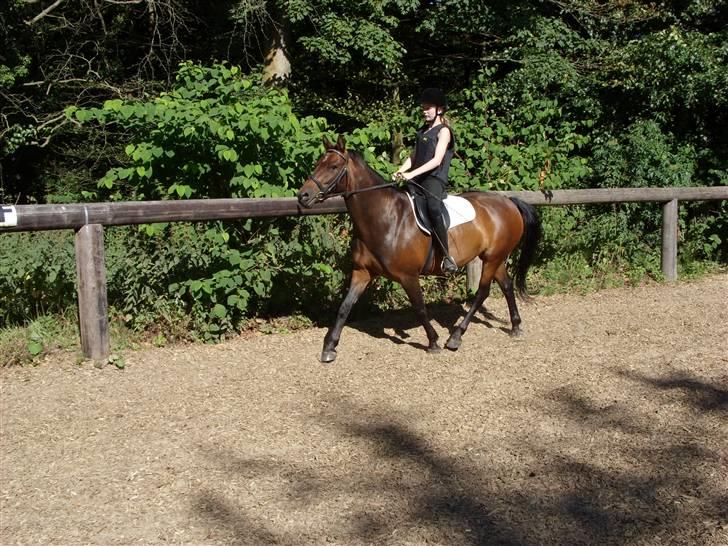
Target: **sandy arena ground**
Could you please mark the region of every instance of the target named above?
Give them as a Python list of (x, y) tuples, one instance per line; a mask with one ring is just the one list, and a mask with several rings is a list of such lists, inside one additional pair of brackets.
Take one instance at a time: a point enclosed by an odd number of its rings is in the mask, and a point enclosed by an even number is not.
[[(502, 330), (508, 315), (503, 298), (488, 300), (489, 314), (478, 314), (458, 352), (427, 355), (423, 349), (426, 338), (411, 312), (392, 313), (345, 328), (336, 364), (325, 366), (317, 362), (325, 330), (317, 328), (289, 334), (249, 336), (215, 346), (193, 345), (127, 352), (125, 371), (74, 365), (71, 355), (36, 367), (0, 369), (0, 544), (432, 544), (455, 545), (494, 544), (728, 544), (728, 274), (693, 282), (538, 298), (531, 304), (520, 304), (526, 336), (513, 340)], [(431, 310), (442, 341), (462, 308), (452, 305)]]

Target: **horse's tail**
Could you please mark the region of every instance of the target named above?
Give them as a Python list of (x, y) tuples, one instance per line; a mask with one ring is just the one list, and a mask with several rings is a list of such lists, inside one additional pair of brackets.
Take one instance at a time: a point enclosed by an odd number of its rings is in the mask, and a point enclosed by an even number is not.
[(526, 287), (526, 278), (529, 267), (533, 264), (535, 257), (538, 244), (541, 238), (541, 223), (534, 207), (515, 197), (510, 197), (511, 201), (516, 205), (524, 221), (524, 233), (521, 240), (521, 246), (519, 255), (514, 266), (514, 282), (518, 295), (525, 300), (529, 297)]

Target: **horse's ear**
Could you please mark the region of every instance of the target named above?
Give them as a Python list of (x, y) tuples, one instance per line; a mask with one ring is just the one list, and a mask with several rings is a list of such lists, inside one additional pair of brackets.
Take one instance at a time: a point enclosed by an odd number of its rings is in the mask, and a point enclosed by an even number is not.
[(346, 143), (344, 137), (340, 135), (338, 138), (336, 147), (339, 151), (344, 152), (346, 151)]
[(329, 140), (326, 135), (323, 135), (322, 140), (324, 147), (327, 150), (333, 148), (334, 146)]

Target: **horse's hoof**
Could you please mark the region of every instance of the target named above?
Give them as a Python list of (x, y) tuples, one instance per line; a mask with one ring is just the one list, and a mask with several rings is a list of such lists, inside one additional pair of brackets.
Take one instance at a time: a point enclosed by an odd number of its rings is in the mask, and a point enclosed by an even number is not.
[(459, 348), (461, 344), (461, 340), (459, 339), (455, 339), (454, 337), (450, 337), (447, 342), (446, 344), (446, 348), (450, 350), (455, 351)]
[(436, 344), (435, 344), (428, 347), (427, 352), (430, 354), (437, 354), (441, 352), (443, 350)]
[(518, 327), (514, 328), (512, 328), (509, 335), (512, 337), (516, 338), (524, 336), (523, 335), (523, 331)]
[(334, 350), (324, 350), (321, 355), (320, 360), (320, 362), (324, 363), (328, 363), (333, 362), (336, 358), (338, 353)]

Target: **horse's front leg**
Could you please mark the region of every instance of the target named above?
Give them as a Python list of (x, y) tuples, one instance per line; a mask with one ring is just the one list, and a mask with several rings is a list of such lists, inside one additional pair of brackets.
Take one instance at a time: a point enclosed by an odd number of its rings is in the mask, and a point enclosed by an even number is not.
[(427, 334), (429, 344), (427, 351), (430, 353), (436, 353), (442, 351), (437, 342), (439, 336), (431, 325), (425, 305), (423, 293), (417, 276), (413, 276), (405, 278), (400, 281), (407, 294), (412, 305), (419, 319)]
[(365, 269), (355, 269), (352, 273), (350, 285), (347, 294), (338, 311), (336, 320), (325, 336), (323, 348), (320, 360), (323, 363), (333, 362), (337, 357), (336, 347), (339, 342), (342, 330), (353, 306), (365, 290), (371, 280), (371, 274)]

